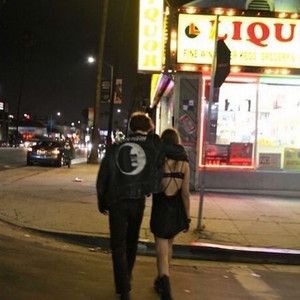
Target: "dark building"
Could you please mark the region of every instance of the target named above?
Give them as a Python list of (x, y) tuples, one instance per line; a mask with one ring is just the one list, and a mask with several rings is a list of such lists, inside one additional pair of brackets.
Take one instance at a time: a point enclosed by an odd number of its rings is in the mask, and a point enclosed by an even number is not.
[(8, 142), (8, 125), (9, 121), (8, 114), (8, 103), (0, 100), (0, 145), (6, 145)]

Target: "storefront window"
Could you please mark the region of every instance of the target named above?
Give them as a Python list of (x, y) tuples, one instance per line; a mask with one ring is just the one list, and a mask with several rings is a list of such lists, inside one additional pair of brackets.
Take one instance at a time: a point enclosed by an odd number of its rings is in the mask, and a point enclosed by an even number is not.
[(208, 133), (206, 152), (203, 158), (203, 162), (208, 165), (221, 165), (244, 166), (253, 166), (256, 125), (256, 110), (257, 84), (252, 78), (250, 82), (240, 81), (225, 82), (221, 87), (218, 95), (215, 100), (211, 105), (210, 122)]
[[(203, 126), (202, 139), (204, 147), (202, 153), (202, 165), (212, 166), (243, 167), (264, 170), (275, 170), (300, 171), (300, 79), (286, 78), (244, 78), (239, 81), (230, 79), (222, 85), (217, 96), (209, 106), (206, 98), (204, 99), (203, 114)], [(207, 90), (210, 86), (205, 85), (204, 94), (207, 95)], [(210, 106), (210, 115), (207, 113)]]
[(279, 169), (300, 171), (300, 123), (299, 119), (300, 113), (300, 80), (268, 78), (262, 78), (260, 81), (258, 97), (258, 123), (257, 146), (257, 160), (259, 169)]

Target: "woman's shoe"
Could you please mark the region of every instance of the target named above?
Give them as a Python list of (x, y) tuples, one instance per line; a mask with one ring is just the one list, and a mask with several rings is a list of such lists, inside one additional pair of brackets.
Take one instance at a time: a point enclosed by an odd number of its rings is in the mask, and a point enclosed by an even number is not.
[(163, 275), (163, 276), (159, 278), (159, 287), (161, 288), (160, 297), (161, 295), (161, 300), (173, 300), (171, 293), (171, 289), (170, 284), (169, 277), (165, 275)]
[(157, 277), (154, 282), (154, 288), (157, 293), (160, 294), (162, 291), (160, 280), (160, 277)]
[(117, 294), (118, 298), (116, 299), (121, 300), (130, 300), (131, 299), (130, 294), (131, 293), (120, 293), (122, 294)]

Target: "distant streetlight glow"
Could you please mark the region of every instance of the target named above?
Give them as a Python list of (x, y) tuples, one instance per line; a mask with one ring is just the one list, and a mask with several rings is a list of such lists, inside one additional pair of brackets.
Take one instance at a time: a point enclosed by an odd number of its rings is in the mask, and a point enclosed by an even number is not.
[(87, 59), (87, 61), (89, 64), (93, 64), (95, 62), (95, 58), (93, 56), (89, 56)]

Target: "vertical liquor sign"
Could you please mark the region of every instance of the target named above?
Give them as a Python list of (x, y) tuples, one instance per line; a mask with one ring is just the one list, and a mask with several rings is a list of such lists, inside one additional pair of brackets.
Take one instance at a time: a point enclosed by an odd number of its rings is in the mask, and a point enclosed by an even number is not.
[(160, 72), (162, 68), (163, 56), (163, 14), (164, 0), (140, 0), (139, 17), (139, 36), (138, 59), (138, 71), (145, 72)]

